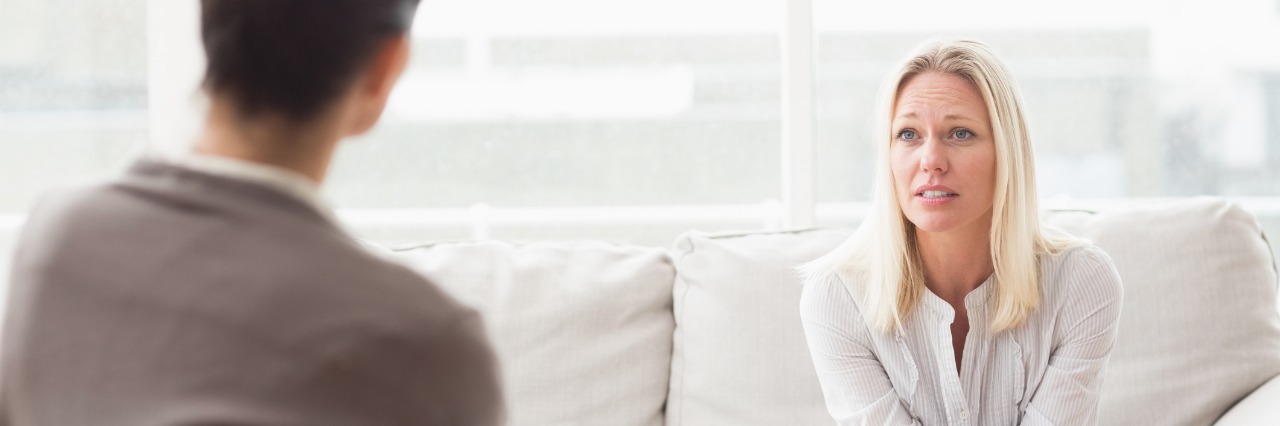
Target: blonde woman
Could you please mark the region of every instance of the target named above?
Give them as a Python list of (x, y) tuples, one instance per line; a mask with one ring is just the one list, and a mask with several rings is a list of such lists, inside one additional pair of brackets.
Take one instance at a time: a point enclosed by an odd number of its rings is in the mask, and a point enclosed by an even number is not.
[(879, 162), (871, 213), (849, 240), (832, 252), (802, 267), (807, 277), (801, 307), (804, 329), (830, 413), (840, 425), (1083, 425), (1096, 423), (1103, 370), (1113, 347), (1121, 303), (1121, 282), (1108, 255), (1093, 245), (1042, 227), (1038, 218), (1032, 147), (1018, 90), (1008, 70), (988, 47), (972, 40), (928, 43), (909, 58), (884, 86), (877, 138)]

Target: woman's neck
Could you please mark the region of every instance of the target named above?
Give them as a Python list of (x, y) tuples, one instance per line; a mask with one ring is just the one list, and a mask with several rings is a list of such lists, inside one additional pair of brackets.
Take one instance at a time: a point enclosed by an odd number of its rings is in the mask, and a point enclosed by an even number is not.
[(945, 232), (924, 232), (916, 230), (917, 247), (923, 264), (926, 286), (934, 293), (954, 306), (964, 306), (964, 297), (983, 283), (994, 273), (990, 242), (990, 221), (988, 216), (987, 220), (978, 220), (983, 226), (972, 226)]
[[(232, 158), (286, 169), (302, 174), (318, 184), (323, 181), (336, 146), (340, 139), (340, 135), (335, 126), (317, 125), (292, 125), (283, 119), (265, 118), (242, 119), (229, 103), (215, 99), (210, 108), (205, 127), (193, 150), (201, 154)], [(321, 124), (327, 121), (322, 119), (313, 121)]]

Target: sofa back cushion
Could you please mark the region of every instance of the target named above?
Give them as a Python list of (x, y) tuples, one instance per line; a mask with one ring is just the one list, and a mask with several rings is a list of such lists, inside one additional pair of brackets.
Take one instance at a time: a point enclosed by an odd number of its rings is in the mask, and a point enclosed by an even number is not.
[[(1104, 425), (1147, 424), (1210, 424), (1247, 393), (1280, 371), (1280, 317), (1276, 310), (1276, 269), (1257, 220), (1234, 204), (1214, 198), (1195, 198), (1130, 206), (1098, 212), (1050, 212), (1045, 221), (1092, 240), (1112, 257), (1122, 278), (1125, 290), (1117, 343), (1105, 374), (1099, 420)], [(677, 241), (674, 257), (677, 268), (675, 303), (676, 326), (671, 385), (667, 411), (669, 425), (831, 425), (797, 316), (801, 282), (792, 267), (830, 251), (849, 235), (849, 230), (827, 230), (764, 232), (725, 235), (687, 234)]]
[(655, 426), (663, 424), (663, 409), (668, 383), (673, 326), (671, 295), (674, 272), (667, 250), (593, 242), (549, 242), (522, 244), (489, 241), (427, 245), (397, 252), (395, 256), (459, 299), (481, 312), (499, 358), (504, 379), (510, 425), (584, 425)]
[(826, 229), (791, 232), (761, 232), (737, 234), (687, 233), (676, 241), (674, 258), (678, 272), (673, 296), (677, 325), (674, 336), (671, 383), (667, 407), (668, 426), (735, 425), (830, 425), (802, 329), (798, 311), (801, 284), (794, 266), (827, 252), (848, 236), (848, 230)]
[(1213, 198), (1195, 198), (1133, 206), (1121, 210), (1096, 213), (1063, 212), (1051, 214), (1048, 221), (1093, 241), (1112, 257), (1124, 284), (1124, 301), (1115, 348), (1105, 374), (1099, 417), (1103, 425), (1160, 424), (1211, 424), (1244, 396), (1280, 372), (1280, 316), (1276, 311), (1277, 277), (1273, 258), (1256, 218), (1235, 204)]

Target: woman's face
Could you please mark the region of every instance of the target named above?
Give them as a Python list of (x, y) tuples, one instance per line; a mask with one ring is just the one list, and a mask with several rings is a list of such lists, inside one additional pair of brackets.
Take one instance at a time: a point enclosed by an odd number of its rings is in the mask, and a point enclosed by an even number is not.
[(973, 84), (961, 76), (930, 72), (913, 76), (901, 87), (893, 110), (890, 155), (896, 195), (904, 213), (920, 232), (941, 232), (964, 230), (987, 232), (990, 228), (995, 182), (995, 148), (989, 115), (981, 94)]

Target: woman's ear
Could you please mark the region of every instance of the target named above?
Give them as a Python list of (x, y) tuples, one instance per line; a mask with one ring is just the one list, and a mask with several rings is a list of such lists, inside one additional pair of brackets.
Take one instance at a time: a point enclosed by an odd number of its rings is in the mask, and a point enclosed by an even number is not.
[(369, 94), (381, 99), (386, 99), (406, 67), (410, 54), (410, 42), (407, 34), (387, 39), (379, 49), (370, 67), (366, 88)]
[(351, 94), (352, 107), (347, 134), (352, 136), (365, 133), (377, 123), (385, 109), (391, 92), (407, 65), (411, 50), (408, 35), (406, 34), (386, 39), (380, 46), (362, 76), (358, 78)]

